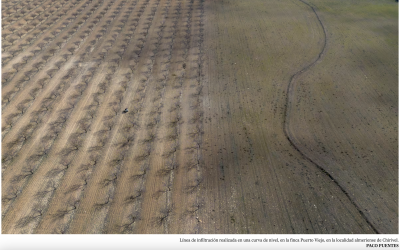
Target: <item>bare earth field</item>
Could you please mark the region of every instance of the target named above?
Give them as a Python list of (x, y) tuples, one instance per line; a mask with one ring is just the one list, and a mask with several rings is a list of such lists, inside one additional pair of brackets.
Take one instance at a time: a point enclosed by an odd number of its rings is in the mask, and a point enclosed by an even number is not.
[(74, 0), (2, 1), (2, 234), (38, 233), (99, 234), (143, 233), (148, 234), (224, 233), (303, 234), (398, 234), (398, 6), (395, 1), (279, 0)]

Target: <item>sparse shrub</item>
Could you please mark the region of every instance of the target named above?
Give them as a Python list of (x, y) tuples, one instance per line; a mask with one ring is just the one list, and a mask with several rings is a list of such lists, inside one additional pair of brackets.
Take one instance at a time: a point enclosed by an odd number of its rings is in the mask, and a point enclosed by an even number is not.
[(96, 211), (98, 211), (110, 204), (111, 200), (111, 195), (108, 195), (104, 201), (94, 204), (94, 207)]

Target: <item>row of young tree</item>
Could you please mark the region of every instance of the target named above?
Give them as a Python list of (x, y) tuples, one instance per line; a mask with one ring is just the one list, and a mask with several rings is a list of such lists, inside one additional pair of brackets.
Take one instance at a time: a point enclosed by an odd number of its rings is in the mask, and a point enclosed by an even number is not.
[[(82, 139), (73, 134), (70, 138), (70, 142), (69, 140), (70, 145), (66, 146), (62, 151), (61, 155), (65, 157), (70, 157), (77, 152), (74, 151), (79, 150), (78, 147), (79, 143), (75, 143), (80, 139)], [(88, 107), (92, 106), (96, 106), (98, 104), (92, 104), (98, 102), (98, 99), (96, 102), (96, 96), (98, 96), (97, 94), (106, 93), (104, 92), (100, 92), (94, 95), (93, 101), (95, 101)], [(106, 126), (110, 127), (106, 130), (111, 130), (112, 125), (113, 124), (109, 122), (105, 122)], [(113, 73), (109, 73), (106, 78), (106, 80), (110, 80)], [(101, 131), (99, 131), (95, 133), (101, 136), (104, 135), (103, 131), (99, 130)], [(110, 66), (109, 69), (110, 70), (114, 72), (115, 72), (115, 67)], [(126, 84), (122, 82), (121, 86), (126, 89)], [(96, 164), (97, 160), (95, 160), (91, 162), (93, 163), (91, 164)], [(93, 156), (90, 157), (92, 160), (96, 158), (94, 156), (92, 157)], [(55, 170), (56, 174), (59, 171)], [(112, 37), (116, 38), (115, 36), (111, 35)], [(75, 186), (70, 189), (74, 189), (76, 185)], [(104, 142), (104, 140), (99, 140)], [(84, 125), (86, 127), (87, 125), (88, 124)], [(93, 150), (93, 148), (90, 149)], [(56, 213), (59, 214), (61, 213)]]
[[(185, 68), (182, 62), (187, 60), (189, 48), (183, 49), (179, 47), (180, 39), (176, 39), (179, 28), (184, 26), (182, 22), (176, 22), (182, 18), (181, 5), (178, 5), (173, 18), (172, 35), (164, 38), (171, 38), (171, 44), (162, 42), (171, 52), (166, 54), (168, 63), (164, 65), (161, 58), (165, 59), (164, 54), (158, 56), (160, 68), (156, 71), (163, 76), (155, 84), (155, 97), (151, 99), (153, 104), (147, 117), (144, 128), (144, 137), (138, 140), (141, 146), (135, 157), (138, 167), (131, 176), (131, 180), (139, 181), (138, 188), (131, 194), (125, 198), (127, 205), (125, 217), (121, 225), (115, 225), (116, 228), (120, 228), (122, 233), (130, 233), (135, 232), (135, 222), (140, 221), (146, 183), (152, 182), (156, 177), (159, 189), (147, 196), (156, 201), (157, 209), (151, 220), (151, 226), (160, 232), (168, 233), (170, 224), (173, 216), (179, 216), (175, 210), (173, 192), (183, 192), (174, 188), (174, 177), (179, 167), (178, 155), (182, 149), (180, 144), (184, 137), (188, 136), (196, 140), (200, 148), (201, 142), (195, 136), (201, 133), (200, 126), (202, 113), (197, 111), (198, 103), (191, 104), (191, 108), (194, 113), (192, 118), (182, 117), (181, 97), (184, 90), (184, 82), (187, 77), (183, 71), (176, 79), (174, 73), (170, 72), (171, 67), (175, 68), (178, 64)], [(197, 198), (197, 191), (201, 183), (201, 177), (197, 173), (184, 185), (184, 195), (190, 195), (195, 194), (196, 198), (190, 206), (184, 211), (184, 216), (190, 215), (194, 219), (196, 213), (201, 206), (201, 199)], [(157, 144), (164, 149), (162, 155), (164, 165), (150, 177), (152, 164), (160, 156), (155, 155), (151, 156)], [(197, 153), (190, 152), (195, 157), (188, 157), (182, 169), (189, 171), (197, 166)], [(171, 106), (164, 108), (165, 95), (170, 95), (175, 92)], [(181, 135), (181, 126), (192, 127), (188, 135)], [(201, 89), (196, 87), (196, 92), (191, 95), (196, 101), (201, 94)], [(192, 8), (190, 3), (187, 8), (189, 12), (188, 18), (190, 21)], [(165, 134), (159, 134), (161, 124), (166, 127), (162, 130)], [(163, 117), (168, 119), (160, 121), (163, 112), (169, 112)], [(189, 42), (185, 41), (186, 46), (193, 46)], [(192, 26), (188, 23), (185, 32)], [(190, 148), (185, 148), (184, 151), (190, 151)], [(184, 119), (188, 119), (185, 126)]]
[[(113, 155), (111, 160), (108, 162), (103, 162), (99, 164), (108, 166), (107, 170), (103, 173), (104, 178), (97, 183), (93, 183), (93, 185), (99, 185), (104, 195), (99, 197), (97, 202), (93, 205), (97, 214), (104, 214), (104, 210), (107, 210), (109, 206), (113, 201), (115, 193), (116, 186), (120, 177), (120, 172), (122, 165), (126, 160), (129, 147), (133, 142), (135, 137), (134, 132), (137, 128), (137, 116), (134, 115), (142, 109), (139, 103), (137, 104), (138, 109), (133, 109), (127, 114), (129, 119), (126, 125), (122, 127), (129, 129), (130, 134), (127, 134), (127, 129), (119, 130), (118, 133), (124, 133), (123, 140), (114, 144), (114, 147), (118, 147), (117, 153)], [(112, 110), (111, 115), (104, 116), (104, 129), (100, 130), (96, 133), (99, 141), (101, 141), (105, 138), (109, 138), (111, 134), (116, 133), (114, 126), (109, 126), (115, 124), (114, 120), (118, 119), (117, 117), (116, 110), (122, 110), (119, 108), (115, 109), (116, 103), (120, 104), (125, 99), (127, 94), (125, 90), (124, 90), (122, 95), (121, 90), (116, 90), (114, 93), (121, 93), (120, 97), (117, 95), (112, 95), (117, 98), (109, 104)], [(127, 76), (132, 74), (126, 74), (124, 80), (118, 83), (122, 88), (126, 89), (126, 83), (130, 80)], [(90, 148), (91, 151), (102, 150), (102, 148), (97, 145)], [(147, 34), (139, 33), (144, 36), (144, 40), (138, 40), (139, 43), (145, 43)], [(150, 1), (146, 1), (138, 10), (143, 10)], [(148, 17), (154, 17), (156, 9), (154, 7)], [(115, 69), (112, 63), (111, 68)], [(139, 11), (140, 15), (144, 11)], [(111, 141), (107, 141), (107, 143), (112, 143)], [(99, 220), (103, 217), (99, 216)]]
[[(43, 33), (47, 31), (56, 25), (59, 25), (60, 20), (65, 20), (62, 22), (67, 23), (69, 19), (63, 18), (72, 12), (74, 8), (80, 2), (74, 1), (72, 2), (63, 2), (61, 6), (57, 6), (58, 8), (53, 7), (42, 10), (40, 14), (34, 18), (30, 20), (21, 20), (11, 25), (7, 26), (3, 24), (2, 41), (2, 52), (8, 52), (8, 51), (12, 54), (16, 54), (20, 51), (18, 49), (22, 49), (32, 43)], [(6, 59), (9, 60), (10, 56), (6, 57)], [(3, 65), (7, 64), (4, 61)]]
[[(151, 153), (160, 138), (158, 131), (163, 110), (164, 96), (169, 82), (173, 83), (169, 89), (178, 91), (177, 99), (168, 109), (172, 118), (166, 125), (170, 132), (165, 138), (169, 146), (163, 155), (167, 163), (156, 175), (167, 187), (150, 195), (160, 200), (159, 210), (154, 217), (154, 226), (168, 229), (168, 221), (174, 210), (172, 198), (173, 173), (178, 168), (177, 157), (179, 150), (179, 132), (183, 119), (188, 119), (189, 135), (197, 146), (191, 150), (196, 160), (184, 164), (188, 170), (193, 169), (197, 171), (185, 186), (189, 194), (197, 194), (201, 181), (200, 165), (201, 161), (200, 153), (202, 128), (201, 95), (201, 79), (202, 49), (199, 50), (198, 63), (194, 67), (190, 61), (187, 71), (196, 73), (179, 75), (178, 81), (172, 80), (170, 69), (172, 63), (182, 63), (178, 61), (172, 62), (173, 54), (184, 51), (184, 61), (188, 60), (188, 53), (197, 41), (201, 49), (202, 34), (192, 27), (200, 27), (202, 23), (192, 24), (193, 0), (184, 12), (181, 12), (182, 4), (178, 4), (174, 13), (170, 15), (169, 2), (160, 16), (173, 18), (172, 27), (167, 27), (164, 22), (155, 28), (156, 38), (151, 41), (149, 33), (159, 2), (157, 1), (150, 6), (149, 15), (143, 16), (151, 0), (147, 0), (139, 7), (131, 3), (128, 10), (123, 12), (126, 1), (122, 1), (111, 17), (98, 23), (94, 29), (104, 23), (100, 30), (103, 35), (91, 41), (83, 40), (70, 55), (86, 51), (77, 58), (80, 63), (90, 57), (95, 64), (79, 79), (80, 83), (70, 89), (70, 83), (80, 72), (79, 68), (72, 68), (65, 79), (52, 92), (45, 91), (51, 99), (40, 98), (43, 107), (37, 116), (32, 115), (32, 125), (27, 130), (28, 135), (17, 148), (21, 149), (40, 124), (49, 124), (51, 133), (41, 138), (41, 147), (25, 159), (26, 166), (19, 174), (15, 175), (3, 199), (8, 204), (3, 214), (7, 212), (12, 202), (16, 200), (27, 180), (32, 177), (39, 167), (44, 164), (49, 154), (56, 155), (60, 163), (46, 173), (46, 179), (36, 193), (37, 202), (33, 205), (30, 213), (16, 222), (19, 228), (30, 226), (37, 227), (44, 216), (52, 219), (54, 232), (64, 232), (82, 201), (83, 194), (89, 185), (96, 185), (105, 190), (94, 206), (99, 213), (109, 208), (113, 201), (122, 172), (129, 156), (128, 152), (136, 145), (133, 157), (137, 167), (136, 172), (130, 175), (131, 180), (138, 183), (139, 188), (124, 199), (125, 203), (135, 207), (134, 211), (128, 214), (122, 224), (116, 226), (120, 232), (133, 232), (136, 221), (140, 220), (140, 207), (145, 190), (146, 180), (150, 171)], [(83, 108), (87, 111), (78, 121), (78, 127), (69, 134), (66, 144), (59, 152), (52, 152), (52, 147), (61, 134), (65, 133), (65, 127), (82, 99), (88, 97), (88, 88), (92, 84), (96, 90), (91, 96), (91, 102)], [(195, 79), (199, 80), (191, 89), (191, 100), (192, 118), (182, 118), (182, 109), (179, 97), (182, 93), (185, 79)], [(114, 145), (119, 149), (109, 162), (104, 162), (105, 148), (112, 143), (109, 138), (116, 133), (121, 133), (120, 140)], [(181, 25), (186, 25), (183, 50), (175, 51), (177, 31)], [(101, 118), (103, 127), (96, 131), (90, 130), (101, 107), (107, 107), (107, 113)], [(46, 213), (57, 191), (65, 199), (52, 214)], [(122, 79), (113, 84), (118, 77), (116, 73), (124, 60), (128, 60), (131, 72), (124, 75)], [(94, 83), (93, 79), (104, 61), (108, 62), (106, 77), (99, 83)], [(57, 190), (67, 172), (75, 173), (78, 177), (63, 190)], [(93, 174), (102, 164), (108, 166), (103, 179), (96, 183), (91, 178)], [(33, 101), (38, 101), (38, 95), (55, 77), (49, 75), (44, 84), (34, 88)], [(126, 103), (130, 103), (129, 111), (124, 122), (117, 127), (118, 115)], [(152, 105), (142, 127), (138, 126), (143, 115), (144, 104), (150, 97)], [(141, 80), (132, 100), (129, 93), (133, 77), (140, 77)], [(147, 90), (152, 83), (155, 69), (159, 78), (154, 86), (154, 95), (146, 97)], [(187, 210), (194, 216), (200, 207), (200, 202), (198, 198)], [(56, 108), (54, 103), (66, 94), (69, 103)], [(73, 160), (83, 154), (88, 155), (86, 162), (80, 163)], [(139, 129), (145, 130), (145, 136), (138, 141), (137, 136)], [(86, 143), (90, 135), (96, 138), (93, 144)], [(145, 68), (137, 68), (138, 62), (145, 62)], [(27, 109), (23, 109), (22, 101), (20, 115), (25, 115)], [(94, 54), (90, 53), (97, 44), (101, 44)], [(150, 52), (143, 54), (145, 46), (151, 48)], [(185, 24), (179, 22), (183, 16), (188, 20)], [(55, 114), (59, 116), (49, 121), (50, 114)], [(12, 159), (5, 163), (6, 168), (12, 164)], [(204, 7), (200, 3), (198, 13)], [(63, 68), (60, 64), (56, 69)]]
[[(51, 81), (54, 75), (58, 70), (57, 68), (51, 68), (46, 71), (47, 76), (38, 80), (34, 86), (30, 91), (30, 95), (29, 99), (24, 100), (17, 104), (17, 108), (20, 112), (11, 114), (6, 117), (6, 124), (11, 129), (13, 125), (17, 120), (17, 119), (24, 115), (25, 111), (32, 103), (36, 101), (36, 97), (39, 93), (43, 91), (49, 81)], [(35, 121), (40, 121), (36, 116), (44, 116), (49, 110), (52, 106), (52, 104), (56, 99), (61, 97), (60, 93), (64, 93), (61, 88), (64, 84), (64, 82), (68, 81), (73, 78), (73, 73), (79, 63), (79, 61), (83, 61), (87, 51), (91, 50), (94, 44), (90, 44), (87, 48), (85, 52), (81, 54), (77, 62), (74, 63), (74, 67), (72, 68), (61, 78), (63, 81), (59, 83), (57, 87), (46, 97), (38, 100), (42, 102), (40, 109), (32, 113), (35, 117), (31, 118)], [(5, 95), (7, 98), (7, 103), (11, 100), (11, 96), (16, 94), (20, 90), (22, 89), (24, 83), (28, 84), (32, 84), (29, 76), (29, 79), (20, 80), (16, 87), (12, 90), (6, 93)], [(72, 52), (68, 57), (64, 57), (65, 60), (57, 62), (55, 66), (58, 67), (62, 67), (57, 63), (65, 64), (66, 62), (72, 54)], [(77, 49), (84, 40), (78, 40), (79, 43), (73, 42)], [(87, 84), (87, 76), (85, 76), (83, 80), (84, 84)], [(11, 157), (15, 154), (11, 153), (8, 157)], [(50, 56), (44, 59), (49, 60)], [(82, 83), (79, 88), (82, 90)], [(40, 71), (40, 67), (39, 69), (36, 73)], [(4, 103), (3, 106), (7, 106)]]
[(17, 15), (10, 18), (5, 19), (2, 23), (2, 27), (3, 31), (7, 31), (8, 34), (12, 33), (16, 34), (18, 31), (23, 29), (23, 28), (32, 24), (37, 24), (44, 19), (51, 17), (52, 13), (56, 12), (64, 6), (68, 2), (64, 1), (60, 1), (58, 2), (51, 2), (47, 4), (43, 4), (40, 8), (35, 8), (34, 10), (28, 11), (24, 9)]
[[(71, 57), (77, 49), (79, 49), (81, 45), (90, 34), (88, 29), (85, 29), (79, 33), (69, 32), (69, 36), (65, 36), (64, 46), (71, 43), (73, 44), (65, 50), (61, 50), (63, 47), (55, 47), (58, 49), (52, 49), (44, 51), (45, 55), (40, 58), (42, 59), (36, 59), (35, 63), (31, 65), (32, 69), (24, 73), (25, 77), (17, 81), (17, 82), (12, 90), (6, 92), (3, 96), (3, 109), (7, 106), (20, 90), (24, 90), (25, 84), (29, 90), (30, 100), (24, 100), (16, 106), (24, 110), (35, 101), (37, 96), (45, 86)], [(11, 129), (17, 118), (21, 116), (21, 113), (15, 113), (6, 117), (6, 125)], [(65, 80), (71, 79), (72, 73), (79, 63), (79, 60), (73, 63), (74, 67), (67, 72), (70, 74), (66, 74), (63, 78)], [(45, 69), (46, 76), (39, 79), (32, 85), (32, 80), (36, 74), (42, 73)], [(61, 59), (55, 63), (51, 59), (58, 54), (55, 52), (59, 50), (61, 53)], [(94, 43), (92, 40), (83, 53), (87, 53), (94, 48)], [(63, 51), (67, 52), (64, 54), (61, 52)], [(110, 7), (107, 5), (106, 9)], [(6, 129), (4, 126), (2, 130)], [(45, 102), (49, 104), (48, 101)]]
[[(90, 80), (94, 73), (96, 67), (92, 67), (82, 78), (82, 83), (76, 85), (75, 90), (69, 98), (68, 106), (59, 110), (59, 114), (57, 118), (52, 122), (43, 120), (45, 114), (48, 119), (51, 115), (47, 113), (53, 112), (54, 105), (53, 104), (55, 100), (50, 101), (46, 98), (42, 100), (42, 104), (38, 111), (32, 112), (36, 125), (40, 123), (44, 124), (49, 123), (50, 125), (50, 135), (53, 135), (53, 142), (59, 135), (70, 114), (74, 108), (76, 103), (80, 98), (83, 94), (84, 90), (82, 88), (83, 85), (86, 88), (90, 81)], [(29, 177), (31, 175), (24, 175), (23, 172), (34, 173), (30, 170), (36, 170), (38, 166), (33, 163), (37, 162), (30, 162), (29, 166), (26, 167), (19, 176), (19, 177), (14, 180), (20, 180), (24, 179), (23, 176)], [(65, 85), (69, 87), (69, 82), (67, 78), (63, 81), (55, 88), (60, 89), (60, 93), (65, 93), (68, 88), (63, 89), (59, 87)], [(85, 50), (78, 58), (78, 62), (83, 61), (91, 55)], [(86, 113), (93, 118), (94, 113), (90, 110)], [(52, 91), (51, 96), (57, 96)], [(71, 140), (71, 142), (74, 143), (76, 138)], [(32, 136), (33, 131), (28, 131)], [(26, 126), (32, 127), (31, 123)], [(6, 161), (3, 156), (3, 162), (8, 162)], [(38, 154), (33, 155), (43, 156), (44, 155)], [(49, 148), (45, 151), (47, 151), (51, 148)], [(11, 189), (15, 189), (13, 186)], [(78, 73), (78, 70), (75, 72)]]
[(46, 1), (43, 0), (39, 1), (20, 1), (12, 4), (6, 2), (3, 4), (2, 2), (2, 22), (8, 20), (13, 17), (13, 18), (17, 17), (18, 18), (22, 17), (26, 14), (30, 12), (35, 12), (35, 9), (39, 8), (43, 8), (46, 7), (52, 3), (56, 3), (58, 1)]
[[(46, 52), (49, 52), (48, 57), (50, 58), (59, 49), (65, 44), (68, 39), (76, 33), (85, 22), (89, 19), (93, 12), (89, 10), (87, 13), (81, 13), (84, 9), (84, 6), (88, 6), (91, 0), (88, 0), (79, 10), (82, 15), (73, 17), (71, 16), (63, 21), (59, 18), (58, 20), (42, 24), (36, 31), (31, 34), (29, 33), (22, 39), (15, 39), (19, 42), (14, 46), (7, 50), (8, 55), (3, 62), (3, 67), (7, 69), (8, 62), (12, 64), (11, 69), (6, 71), (3, 75), (2, 83), (6, 85), (9, 80), (11, 80), (13, 75), (22, 69), (27, 65), (29, 65), (30, 60), (35, 60), (39, 55), (46, 56)], [(18, 58), (18, 54), (22, 53), (27, 54), (23, 60), (16, 61), (11, 59)], [(100, 7), (99, 2), (93, 6)], [(94, 22), (92, 27), (98, 22)]]

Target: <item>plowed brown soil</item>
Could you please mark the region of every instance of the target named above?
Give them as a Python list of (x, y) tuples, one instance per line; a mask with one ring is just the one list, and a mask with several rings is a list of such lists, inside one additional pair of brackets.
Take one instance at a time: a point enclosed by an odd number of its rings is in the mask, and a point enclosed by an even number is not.
[(106, 234), (139, 233), (155, 234), (168, 233), (303, 233), (398, 233), (398, 195), (397, 118), (398, 114), (397, 81), (397, 5), (389, 1), (351, 1), (287, 0), (283, 1), (195, 0), (45, 0), (41, 1), (2, 1), (2, 234), (36, 233)]

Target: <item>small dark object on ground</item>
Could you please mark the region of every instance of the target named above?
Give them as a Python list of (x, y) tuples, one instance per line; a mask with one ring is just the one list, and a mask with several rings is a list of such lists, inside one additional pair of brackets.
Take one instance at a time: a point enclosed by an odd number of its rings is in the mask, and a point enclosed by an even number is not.
[(128, 108), (127, 108), (121, 113), (127, 113), (128, 112)]

